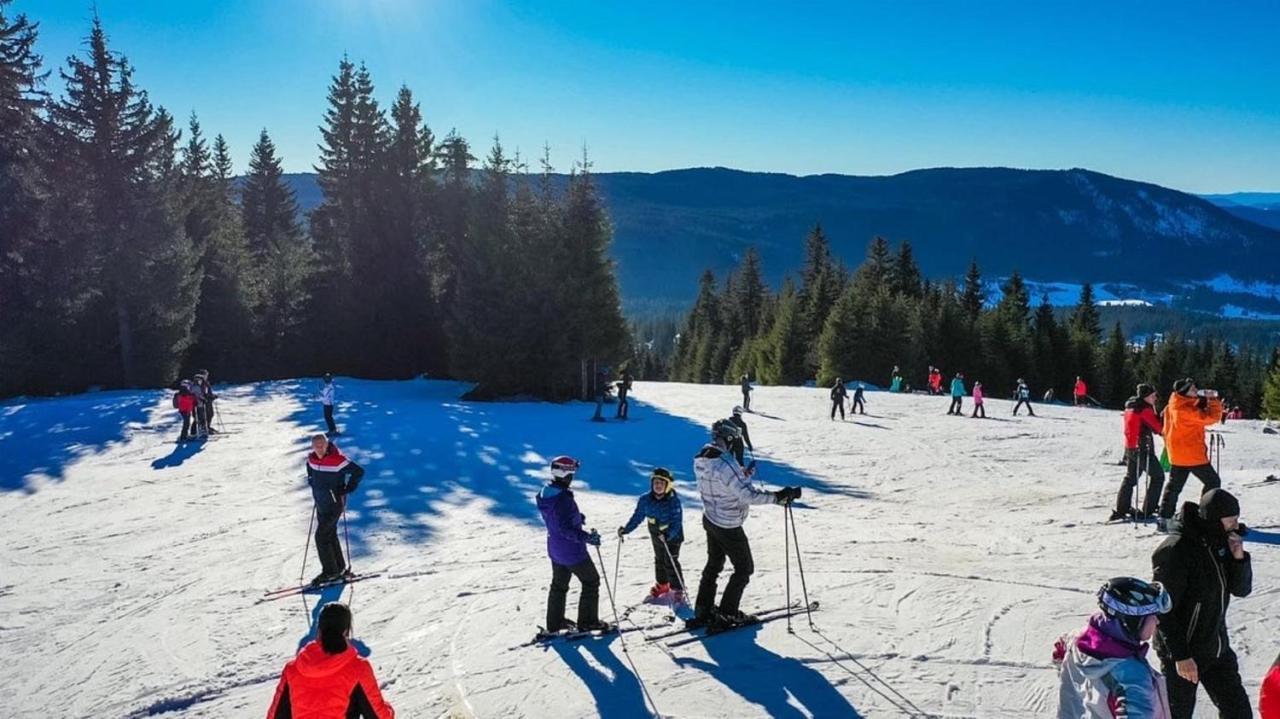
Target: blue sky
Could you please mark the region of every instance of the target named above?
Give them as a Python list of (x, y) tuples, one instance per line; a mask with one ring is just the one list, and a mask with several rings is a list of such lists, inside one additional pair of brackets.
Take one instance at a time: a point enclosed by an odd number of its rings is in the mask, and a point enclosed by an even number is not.
[[(1111, 2), (643, 2), (552, 0), (96, 0), (113, 47), (130, 56), (139, 84), (180, 119), (196, 110), (208, 134), (225, 133), (243, 170), (250, 145), (263, 126), (271, 132), (291, 172), (311, 169), (327, 84), (343, 52), (369, 66), (385, 106), (402, 83), (412, 88), (437, 136), (457, 127), (482, 156), (497, 133), (507, 148), (533, 156), (549, 143), (556, 166), (566, 168), (588, 145), (596, 171), (664, 169), (710, 165), (793, 173), (887, 174), (931, 166), (1083, 167), (1196, 192), (1280, 189), (1280, 5), (1272, 3)], [(41, 23), (40, 49), (51, 68), (82, 48), (93, 6), (91, 0), (16, 0), (8, 12), (25, 12)]]

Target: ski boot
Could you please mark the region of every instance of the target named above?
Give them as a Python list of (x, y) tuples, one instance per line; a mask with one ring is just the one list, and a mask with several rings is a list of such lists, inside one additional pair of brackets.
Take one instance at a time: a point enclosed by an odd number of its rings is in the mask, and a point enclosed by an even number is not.
[(649, 592), (649, 598), (655, 600), (670, 592), (670, 583), (655, 583)]
[(600, 620), (578, 625), (577, 631), (601, 633), (611, 633), (615, 628), (613, 624)]

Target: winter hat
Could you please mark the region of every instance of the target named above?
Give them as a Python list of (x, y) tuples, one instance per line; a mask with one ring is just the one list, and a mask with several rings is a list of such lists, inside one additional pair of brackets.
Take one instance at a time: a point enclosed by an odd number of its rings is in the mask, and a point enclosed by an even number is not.
[(1199, 504), (1199, 517), (1206, 522), (1216, 522), (1224, 517), (1239, 516), (1240, 508), (1238, 500), (1226, 490), (1219, 488), (1213, 488), (1204, 493)]
[(1151, 394), (1156, 392), (1156, 388), (1152, 385), (1148, 383), (1141, 383), (1137, 385), (1136, 392), (1136, 396), (1140, 398), (1144, 398)]
[(1195, 379), (1188, 377), (1175, 381), (1173, 385), (1173, 392), (1183, 395), (1188, 388), (1195, 384)]

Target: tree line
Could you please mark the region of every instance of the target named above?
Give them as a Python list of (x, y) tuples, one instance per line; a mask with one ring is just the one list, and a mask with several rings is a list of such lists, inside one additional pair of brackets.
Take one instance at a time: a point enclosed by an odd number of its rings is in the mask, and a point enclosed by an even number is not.
[(863, 262), (851, 271), (833, 257), (822, 227), (816, 226), (805, 239), (805, 260), (797, 278), (788, 277), (776, 293), (764, 283), (759, 255), (751, 248), (721, 283), (709, 269), (702, 275), (696, 300), (679, 329), (665, 374), (674, 381), (706, 383), (736, 382), (744, 375), (764, 384), (797, 385), (812, 380), (824, 386), (840, 378), (887, 386), (896, 365), (908, 383), (923, 388), (929, 366), (939, 367), (947, 376), (963, 371), (968, 387), (981, 380), (989, 396), (1011, 396), (1019, 378), (1026, 380), (1038, 395), (1052, 389), (1059, 398), (1069, 397), (1077, 375), (1085, 379), (1094, 398), (1107, 407), (1120, 408), (1139, 382), (1152, 382), (1165, 395), (1178, 377), (1193, 376), (1253, 417), (1264, 411), (1280, 419), (1280, 349), (1239, 346), (1209, 338), (1148, 335), (1138, 344), (1125, 337), (1119, 323), (1103, 328), (1091, 285), (1084, 284), (1078, 304), (1068, 314), (1057, 311), (1043, 295), (1035, 307), (1026, 284), (1016, 271), (1002, 284), (999, 299), (990, 302), (978, 263), (973, 260), (962, 280), (929, 281), (922, 276), (909, 241), (894, 248), (882, 237), (872, 239)]
[(401, 86), (388, 110), (380, 106), (369, 71), (343, 57), (328, 89), (317, 166), (323, 202), (304, 218), (283, 175), (281, 158), (265, 128), (254, 145), (244, 181), (235, 180), (229, 148), (221, 134), (209, 139), (193, 113), (182, 132), (166, 109), (153, 105), (126, 57), (110, 48), (100, 21), (94, 18), (84, 55), (71, 57), (59, 71), (65, 90), (56, 99), (44, 90), (48, 74), (36, 49), (38, 27), (24, 15), (6, 17), (7, 0), (0, 2), (0, 396), (80, 391), (87, 387), (164, 386), (197, 367), (209, 367), (221, 379), (246, 380), (334, 372), (387, 379), (427, 374), (474, 380), (476, 398), (526, 394), (555, 400), (574, 396), (580, 389), (580, 360), (620, 357), (630, 345), (608, 249), (612, 230), (584, 153), (565, 185), (553, 185), (545, 152), (538, 173), (505, 151), (497, 137), (482, 163), (456, 131), (437, 139), (409, 88)]

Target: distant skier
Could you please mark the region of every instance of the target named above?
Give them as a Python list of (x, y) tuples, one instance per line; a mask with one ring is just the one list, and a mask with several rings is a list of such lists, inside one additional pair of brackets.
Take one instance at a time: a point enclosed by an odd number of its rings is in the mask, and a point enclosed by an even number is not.
[(903, 391), (903, 379), (899, 367), (895, 365), (893, 369), (889, 391), (893, 393), (898, 393)]
[[(744, 469), (729, 459), (729, 447), (739, 433), (737, 426), (721, 419), (712, 426), (712, 441), (703, 447), (693, 462), (704, 510), (702, 523), (707, 536), (707, 562), (703, 570), (695, 604), (695, 616), (686, 624), (691, 628), (707, 626), (717, 629), (753, 622), (755, 618), (740, 611), (740, 599), (755, 569), (748, 538), (742, 526), (749, 513), (750, 504), (786, 504), (801, 496), (801, 487), (786, 487), (770, 493), (756, 489), (749, 480), (755, 468)], [(718, 607), (715, 603), (719, 575), (723, 569), (726, 558), (733, 564), (733, 570)]]
[(266, 719), (302, 719), (314, 717), (360, 717), (364, 719), (395, 719), (394, 709), (384, 700), (370, 663), (349, 643), (352, 626), (352, 614), (345, 604), (332, 602), (321, 608), (317, 622), (317, 638), (306, 644), (294, 659), (286, 663)]
[(749, 431), (743, 415), (745, 410), (743, 407), (734, 407), (729, 421), (739, 429), (740, 434), (732, 443), (730, 449), (740, 466), (745, 466), (745, 450), (750, 450), (754, 455), (754, 448), (749, 435)]
[(315, 505), (316, 524), (315, 535), (315, 546), (323, 570), (312, 581), (313, 586), (336, 581), (350, 575), (343, 553), (343, 549), (337, 533), (338, 524), (345, 510), (347, 496), (355, 492), (364, 474), (364, 468), (349, 459), (323, 434), (315, 434), (311, 442), (312, 450), (307, 459), (307, 474)]
[[(571, 486), (580, 465), (576, 459), (566, 456), (556, 456), (549, 467), (553, 478), (538, 493), (536, 503), (547, 530), (547, 550), (552, 566), (552, 578), (548, 596), (546, 631), (552, 633), (566, 629), (575, 629), (583, 631), (606, 631), (612, 628), (598, 618), (598, 606), (600, 579), (594, 563), (588, 554), (587, 545), (599, 546), (601, 539), (597, 531), (586, 532), (582, 528), (585, 518), (579, 510)], [(565, 606), (571, 576), (577, 576), (582, 588), (576, 625), (565, 617)]]
[(1161, 585), (1130, 577), (1118, 577), (1107, 581), (1097, 593), (1098, 604), (1102, 611), (1093, 615), (1082, 633), (1061, 637), (1055, 645), (1053, 659), (1059, 670), (1058, 714), (1059, 719), (1114, 719), (1118, 717), (1149, 719), (1169, 719), (1170, 713), (1163, 677), (1148, 664), (1146, 657), (1150, 641), (1156, 632), (1160, 615), (1168, 613), (1172, 606), (1170, 596)]
[(1055, 401), (1056, 397), (1056, 390), (1051, 387), (1043, 394), (1042, 401), (1046, 403), (1051, 403)]
[(202, 438), (207, 437), (209, 433), (208, 428), (207, 418), (204, 410), (205, 406), (205, 393), (203, 387), (197, 376), (192, 379), (187, 381), (189, 385), (189, 389), (195, 400), (195, 405), (193, 411), (193, 415), (194, 427), (193, 428), (194, 436)]
[(1088, 390), (1087, 385), (1081, 376), (1077, 376), (1074, 386), (1073, 392), (1074, 406), (1086, 406), (1089, 404), (1088, 399)]
[(740, 384), (743, 400), (742, 406), (745, 411), (750, 411), (750, 402), (753, 389), (748, 375), (744, 373), (741, 377)]
[(618, 395), (618, 404), (616, 418), (624, 420), (628, 418), (629, 410), (629, 402), (628, 398), (631, 390), (634, 378), (628, 371), (624, 371), (620, 379), (617, 383)]
[(1181, 491), (1189, 475), (1194, 475), (1201, 481), (1205, 491), (1221, 486), (1221, 479), (1208, 458), (1205, 436), (1206, 427), (1217, 422), (1222, 412), (1222, 404), (1213, 390), (1206, 390), (1201, 395), (1193, 378), (1189, 377), (1176, 381), (1164, 414), (1164, 440), (1171, 467), (1160, 505), (1158, 524), (1162, 524), (1172, 517)]
[(334, 418), (334, 407), (336, 387), (333, 381), (333, 376), (329, 373), (325, 373), (323, 377), (323, 383), (321, 388), (320, 397), (323, 409), (324, 419), (327, 427), (328, 435), (332, 437), (340, 434), (336, 426)]
[(838, 377), (830, 391), (831, 406), (830, 415), (831, 420), (834, 421), (837, 410), (838, 409), (842, 422), (845, 418), (845, 412), (844, 403), (847, 396), (847, 389), (842, 379)]
[(974, 403), (974, 407), (971, 418), (986, 418), (984, 403), (984, 395), (981, 381), (975, 381), (972, 392), (972, 398)]
[(950, 387), (950, 392), (952, 400), (950, 407), (947, 413), (949, 415), (962, 416), (963, 412), (963, 399), (965, 392), (963, 373), (958, 372), (953, 378)]
[(851, 414), (855, 413), (866, 414), (865, 409), (865, 402), (864, 398), (865, 384), (862, 382), (858, 382), (855, 388), (852, 403), (850, 409)]
[(927, 383), (931, 395), (938, 396), (942, 394), (942, 375), (940, 370), (930, 365)]
[(1126, 402), (1123, 418), (1124, 430), (1126, 472), (1109, 521), (1115, 521), (1127, 517), (1133, 510), (1133, 493), (1137, 486), (1139, 475), (1145, 472), (1148, 478), (1143, 506), (1136, 511), (1136, 518), (1143, 519), (1155, 516), (1160, 495), (1164, 482), (1164, 471), (1154, 451), (1154, 436), (1163, 430), (1160, 419), (1153, 407), (1158, 397), (1155, 386), (1144, 383), (1137, 386), (1135, 395)]
[(1024, 380), (1019, 378), (1017, 382), (1017, 387), (1015, 391), (1016, 403), (1012, 415), (1017, 416), (1020, 408), (1025, 405), (1027, 409), (1029, 416), (1035, 416), (1030, 400), (1030, 391), (1028, 386)]
[(196, 399), (191, 390), (191, 384), (189, 380), (182, 380), (177, 391), (173, 397), (173, 407), (179, 411), (182, 421), (182, 428), (178, 442), (183, 443), (191, 439), (192, 417), (196, 407)]
[(215, 409), (214, 405), (217, 395), (213, 392), (208, 369), (202, 369), (195, 374), (195, 381), (199, 385), (202, 396), (201, 405), (196, 411), (203, 411), (204, 425), (209, 434), (216, 434), (218, 430), (214, 428)]
[(657, 599), (674, 591), (673, 604), (683, 604), (685, 589), (682, 579), (682, 570), (679, 561), (680, 548), (683, 542), (682, 517), (682, 504), (674, 489), (674, 479), (669, 470), (660, 467), (654, 469), (650, 478), (650, 490), (639, 498), (634, 511), (628, 522), (616, 531), (620, 539), (637, 528), (642, 521), (646, 521), (655, 557), (655, 583), (649, 592), (652, 598)]

